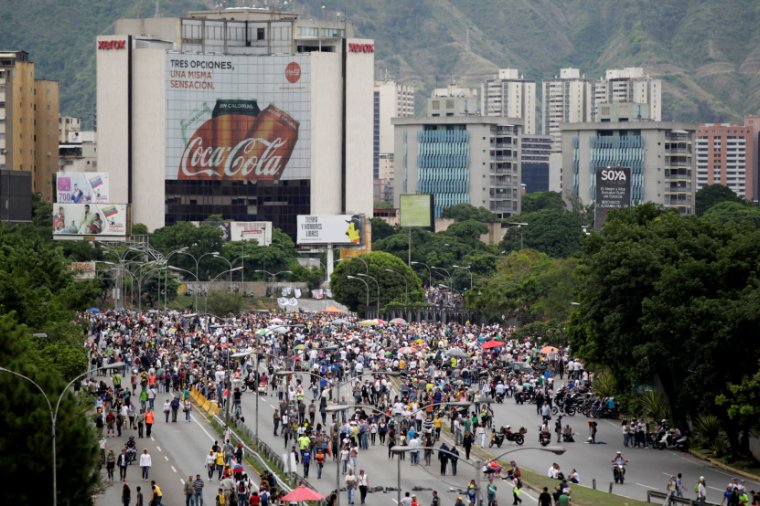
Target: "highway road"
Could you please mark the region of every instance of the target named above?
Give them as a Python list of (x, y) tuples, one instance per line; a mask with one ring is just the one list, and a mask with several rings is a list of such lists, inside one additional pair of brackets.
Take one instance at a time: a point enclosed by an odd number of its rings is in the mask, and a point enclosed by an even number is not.
[[(219, 439), (202, 417), (192, 413), (190, 422), (184, 421), (184, 414), (180, 412), (176, 423), (165, 423), (163, 413), (157, 413), (151, 438), (138, 439), (136, 430), (124, 430), (121, 438), (107, 438), (108, 449), (113, 449), (117, 455), (130, 435), (135, 436), (139, 454), (147, 447), (152, 457), (152, 468), (150, 472), (150, 479), (154, 479), (161, 488), (164, 494), (163, 504), (170, 506), (185, 505), (184, 483), (190, 475), (194, 479), (196, 474), (200, 474), (205, 483), (204, 490), (204, 504), (214, 506), (218, 484), (216, 477), (209, 481), (205, 469), (205, 458), (215, 439)], [(127, 481), (132, 491), (132, 505), (136, 496), (136, 486), (141, 486), (146, 506), (150, 498), (150, 480), (142, 480), (140, 467), (135, 463), (128, 467)], [(120, 505), (122, 487), (117, 467), (114, 482), (95, 500), (98, 505)], [(168, 394), (160, 394), (155, 404), (159, 409)], [(108, 484), (104, 468), (102, 474), (103, 480)], [(254, 482), (258, 484), (258, 479), (254, 478)], [(246, 466), (246, 472), (251, 470)]]
[[(579, 472), (582, 486), (591, 486), (592, 480), (596, 480), (597, 488), (606, 491), (613, 480), (610, 461), (619, 449), (630, 462), (627, 468), (625, 485), (613, 485), (613, 493), (644, 501), (648, 490), (664, 491), (669, 474), (682, 473), (687, 497), (691, 497), (698, 477), (705, 476), (708, 487), (708, 501), (719, 503), (726, 485), (734, 476), (728, 472), (683, 452), (648, 448), (623, 448), (620, 421), (604, 419), (598, 420), (597, 444), (586, 444), (587, 418), (579, 414), (572, 417), (563, 416), (563, 425), (568, 422), (576, 433), (576, 443), (561, 443), (567, 450), (564, 455), (558, 456), (538, 451), (523, 451), (501, 458), (505, 460), (516, 460), (520, 466), (544, 474), (553, 462), (558, 463), (566, 476), (574, 467)], [(474, 476), (474, 469), (460, 461), (458, 479), (439, 476), (438, 461), (434, 456), (432, 467), (410, 467), (408, 458), (402, 465), (402, 491), (408, 491), (414, 486), (437, 490), (445, 502), (456, 497), (449, 489), (465, 486)], [(509, 425), (516, 429), (523, 425), (529, 430), (524, 447), (538, 446), (537, 431), (541, 419), (534, 405), (518, 405), (509, 397), (503, 404), (492, 404), (495, 415), (494, 426)], [(360, 454), (359, 466), (368, 472), (372, 486), (396, 486), (396, 464), (388, 459), (386, 447), (372, 448)], [(259, 420), (260, 437), (273, 448), (284, 453), (283, 439), (272, 435), (272, 414), (277, 402), (276, 395), (261, 396)], [(322, 480), (316, 480), (312, 471), (309, 481), (325, 494), (335, 489), (334, 466), (326, 465)], [(244, 393), (244, 412), (249, 428), (254, 426), (255, 394)], [(502, 505), (508, 499), (512, 503), (511, 488), (507, 482), (501, 482), (498, 495)], [(487, 449), (493, 457), (518, 446), (513, 443), (505, 442), (502, 448)], [(417, 493), (423, 504), (429, 504), (430, 491), (422, 491)], [(369, 495), (367, 504), (384, 504), (374, 498), (384, 494), (374, 493)], [(760, 490), (760, 483), (746, 479), (748, 489)], [(528, 505), (535, 500), (524, 493), (523, 497)], [(303, 384), (308, 384), (308, 378), (302, 375)], [(307, 401), (311, 399), (311, 392), (306, 392)]]

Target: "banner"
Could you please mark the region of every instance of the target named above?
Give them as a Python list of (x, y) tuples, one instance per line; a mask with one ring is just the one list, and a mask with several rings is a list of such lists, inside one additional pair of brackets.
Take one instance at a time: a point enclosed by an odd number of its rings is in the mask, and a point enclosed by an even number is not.
[(309, 179), (311, 154), (310, 143), (311, 83), (309, 54), (265, 56), (205, 55), (168, 53), (166, 57), (166, 179), (193, 180), (237, 180), (244, 181)]
[(612, 210), (630, 206), (631, 190), (631, 185), (630, 168), (626, 167), (600, 167), (596, 169), (595, 178), (595, 228), (600, 230), (606, 222), (609, 211)]
[(433, 222), (433, 202), (432, 195), (428, 194), (401, 194), (399, 202), (399, 223), (401, 227), (423, 227), (428, 228), (432, 226)]
[(240, 222), (234, 221), (230, 223), (230, 240), (235, 241), (248, 241), (255, 240), (261, 246), (269, 246), (272, 242), (272, 222)]
[(127, 235), (127, 222), (128, 210), (126, 205), (118, 204), (55, 204), (53, 210), (53, 230), (54, 236), (100, 236), (123, 237)]
[(359, 246), (363, 244), (364, 238), (364, 216), (360, 215), (297, 215), (297, 244), (320, 244), (353, 245)]
[(100, 172), (58, 172), (56, 175), (56, 203), (68, 203), (81, 204), (90, 203), (105, 204), (110, 201), (109, 194), (109, 174)]
[(85, 261), (81, 262), (71, 262), (69, 265), (69, 270), (74, 273), (74, 277), (81, 280), (88, 279), (94, 279), (96, 276), (96, 263), (93, 261)]

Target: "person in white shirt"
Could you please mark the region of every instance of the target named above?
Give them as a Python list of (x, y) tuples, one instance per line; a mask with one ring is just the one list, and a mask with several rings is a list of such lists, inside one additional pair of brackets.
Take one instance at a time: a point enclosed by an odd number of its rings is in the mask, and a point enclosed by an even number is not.
[(347, 494), (348, 498), (348, 504), (353, 506), (354, 502), (355, 492), (357, 485), (357, 477), (353, 474), (353, 470), (349, 469), (347, 475), (344, 480), (346, 487)]
[(140, 455), (140, 460), (139, 464), (141, 468), (142, 472), (142, 477), (145, 481), (149, 479), (149, 471), (152, 465), (152, 460), (150, 455), (147, 449), (144, 449), (144, 453)]

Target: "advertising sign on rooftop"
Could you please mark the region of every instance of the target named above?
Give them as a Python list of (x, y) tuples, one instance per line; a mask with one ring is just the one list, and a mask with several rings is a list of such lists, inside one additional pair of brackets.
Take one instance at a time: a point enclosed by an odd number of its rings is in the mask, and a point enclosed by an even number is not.
[(631, 181), (630, 168), (626, 167), (600, 167), (596, 169), (595, 180), (595, 228), (598, 229), (602, 228), (607, 219), (609, 211), (630, 206), (631, 194)]
[(359, 246), (363, 244), (364, 215), (298, 215), (297, 220), (297, 244), (315, 244), (352, 245)]
[(126, 205), (116, 204), (55, 204), (53, 210), (53, 237), (80, 236), (123, 237), (127, 236), (128, 209)]
[(432, 216), (433, 210), (433, 197), (429, 194), (401, 194), (399, 203), (400, 207), (399, 211), (400, 215), (399, 222), (401, 227), (421, 227), (428, 228), (432, 226), (433, 220)]
[(71, 203), (78, 204), (91, 203), (104, 204), (110, 202), (109, 193), (109, 174), (100, 172), (58, 172), (56, 175), (56, 203)]

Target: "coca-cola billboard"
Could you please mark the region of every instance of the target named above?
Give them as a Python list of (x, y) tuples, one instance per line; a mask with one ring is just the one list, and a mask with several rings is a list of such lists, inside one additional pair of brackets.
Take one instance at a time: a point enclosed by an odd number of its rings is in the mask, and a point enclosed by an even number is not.
[(233, 180), (250, 181), (308, 179), (310, 175), (310, 83), (309, 60), (307, 55), (254, 57), (250, 56), (168, 54), (166, 64), (167, 127), (166, 178), (184, 180)]

